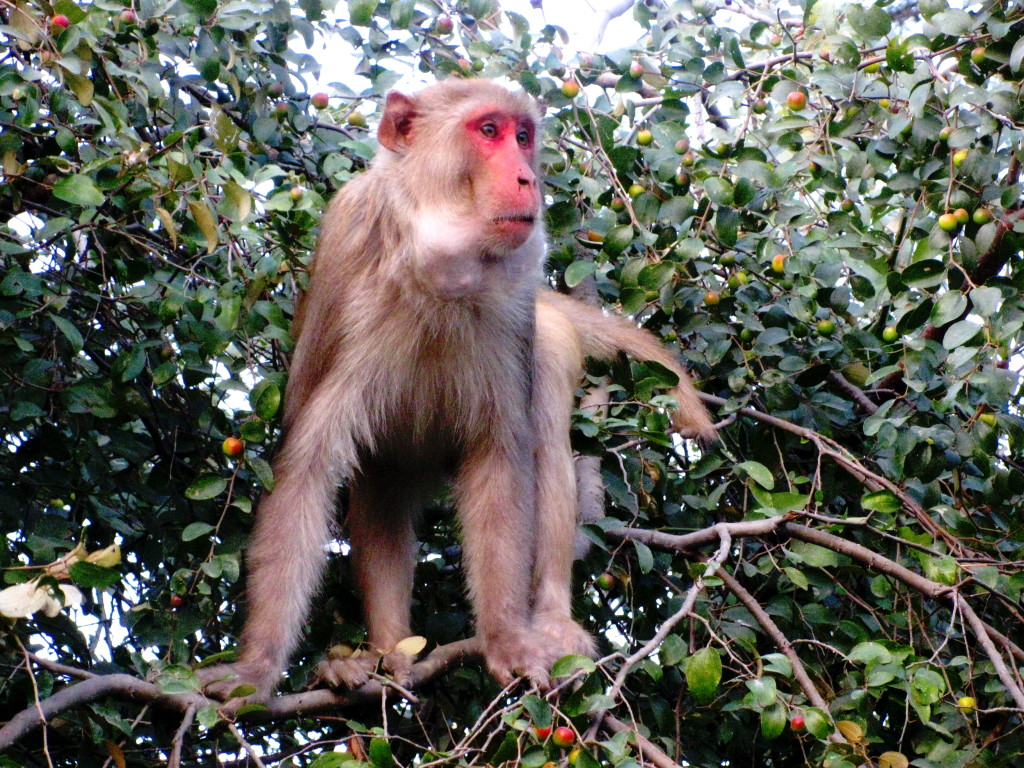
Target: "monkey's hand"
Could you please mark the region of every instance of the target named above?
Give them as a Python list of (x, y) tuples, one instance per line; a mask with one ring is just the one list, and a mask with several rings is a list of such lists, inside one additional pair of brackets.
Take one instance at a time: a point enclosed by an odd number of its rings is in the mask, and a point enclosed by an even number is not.
[(277, 685), (280, 673), (278, 669), (271, 669), (268, 665), (255, 662), (240, 661), (235, 663), (212, 666), (197, 670), (196, 674), (203, 686), (203, 691), (207, 695), (227, 702), (231, 710), (236, 710), (245, 704), (264, 702), (270, 697)]
[(537, 635), (545, 638), (559, 650), (558, 657), (569, 655), (580, 655), (592, 658), (596, 657), (596, 645), (591, 635), (581, 626), (569, 617), (552, 615), (538, 614), (533, 619), (534, 630)]
[(316, 683), (322, 682), (333, 688), (342, 687), (352, 689), (361, 687), (379, 667), (400, 686), (407, 688), (411, 685), (413, 657), (401, 651), (395, 650), (383, 655), (379, 652), (363, 650), (357, 654), (341, 657), (330, 654), (318, 663), (315, 678)]

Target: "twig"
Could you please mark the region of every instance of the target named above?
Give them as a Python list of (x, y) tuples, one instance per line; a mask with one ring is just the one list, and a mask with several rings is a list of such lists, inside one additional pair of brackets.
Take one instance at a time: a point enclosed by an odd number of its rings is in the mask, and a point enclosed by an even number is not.
[(816, 707), (828, 712), (828, 705), (811, 680), (799, 656), (788, 639), (750, 592), (745, 589), (734, 576), (723, 569), (716, 574), (751, 613), (780, 650), (789, 660), (793, 668), (793, 675), (807, 699)]
[(1024, 712), (1024, 691), (1014, 678), (988, 634), (986, 626), (965, 599), (958, 593), (954, 592), (953, 598), (975, 633), (978, 639), (995, 667), (998, 677), (1014, 700), (1019, 710)]
[(183, 719), (172, 740), (172, 749), (168, 761), (168, 768), (178, 768), (181, 764), (181, 754), (184, 740), (192, 724), (195, 715), (199, 708), (197, 702), (192, 702), (186, 710)]
[(679, 764), (675, 763), (666, 753), (639, 732), (636, 727), (622, 721), (610, 714), (605, 714), (603, 723), (603, 727), (614, 733), (627, 732), (635, 739), (642, 760), (649, 762), (658, 768), (679, 768)]
[(228, 728), (245, 751), (253, 763), (259, 768), (267, 768), (260, 759), (254, 748), (246, 740), (238, 729), (235, 723), (228, 723)]

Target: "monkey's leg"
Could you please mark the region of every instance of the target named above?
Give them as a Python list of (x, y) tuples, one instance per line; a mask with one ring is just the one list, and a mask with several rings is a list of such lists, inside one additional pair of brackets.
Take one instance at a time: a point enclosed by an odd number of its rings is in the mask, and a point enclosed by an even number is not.
[[(543, 638), (536, 637), (530, 628), (529, 594), (536, 536), (535, 491), (532, 451), (526, 450), (524, 437), (518, 447), (498, 446), (477, 447), (465, 457), (456, 480), (456, 486), (464, 546), (466, 570), (471, 599), (475, 610), (477, 633), (482, 640), (486, 664), (493, 675), (504, 685), (517, 674), (526, 674), (536, 685), (547, 686), (550, 666), (558, 657), (558, 651)], [(491, 434), (510, 435), (515, 427), (500, 424), (490, 430)]]
[(353, 482), (347, 519), (356, 582), (363, 601), (363, 610), (368, 629), (369, 649), (346, 659), (325, 659), (318, 667), (318, 675), (331, 685), (353, 688), (362, 685), (383, 657), (383, 665), (402, 686), (408, 684), (412, 658), (393, 649), (398, 642), (410, 635), (410, 606), (417, 552), (415, 526), (422, 509), (436, 491), (439, 483), (432, 477), (422, 476), (397, 478), (393, 475), (361, 475)]
[(256, 524), (247, 555), (247, 618), (240, 641), (239, 659), (236, 663), (200, 670), (198, 675), (210, 694), (224, 698), (240, 685), (247, 684), (257, 689), (252, 698), (264, 698), (273, 692), (290, 655), (297, 644), (326, 561), (326, 548), (335, 514), (336, 485), (339, 474), (349, 475), (356, 458), (351, 429), (343, 421), (339, 407), (353, 407), (328, 386), (322, 386), (290, 429), (274, 467), (276, 488), (261, 499), (256, 514)]
[(566, 654), (595, 655), (594, 639), (571, 618), (571, 572), (577, 520), (576, 478), (573, 462), (570, 434), (574, 394), (579, 377), (582, 357), (573, 328), (544, 305), (538, 305), (537, 335), (535, 342), (534, 397), (533, 415), (537, 438), (536, 456), (538, 533), (534, 566), (534, 626), (537, 632), (547, 637)]

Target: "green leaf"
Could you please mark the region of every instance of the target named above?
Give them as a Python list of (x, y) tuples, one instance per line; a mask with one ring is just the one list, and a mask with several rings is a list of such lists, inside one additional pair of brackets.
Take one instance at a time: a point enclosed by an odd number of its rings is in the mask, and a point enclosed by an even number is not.
[(273, 491), (275, 486), (275, 479), (272, 467), (269, 463), (260, 457), (256, 456), (247, 456), (246, 463), (256, 474), (265, 490), (269, 492)]
[(378, 0), (348, 0), (349, 16), (350, 22), (356, 26), (370, 26), (374, 12), (378, 5)]
[(370, 743), (369, 752), (369, 756), (371, 761), (376, 768), (394, 768), (394, 762), (391, 748), (387, 739), (381, 738), (373, 738)]
[(707, 704), (713, 700), (722, 676), (723, 669), (721, 659), (718, 653), (714, 648), (709, 646), (701, 649), (691, 655), (687, 662), (686, 669), (686, 680), (689, 691), (698, 704)]
[(892, 21), (888, 13), (880, 7), (872, 5), (865, 8), (855, 4), (845, 6), (849, 23), (860, 37), (868, 41), (879, 39), (887, 35), (891, 29)]
[(188, 524), (182, 533), (181, 538), (183, 542), (189, 542), (199, 538), (205, 536), (216, 528), (208, 523), (198, 522)]
[(531, 722), (538, 727), (546, 727), (550, 725), (552, 719), (551, 708), (548, 702), (533, 693), (523, 697), (521, 701), (525, 710), (529, 714)]
[(931, 316), (931, 324), (938, 326), (942, 326), (959, 318), (967, 308), (967, 297), (958, 291), (946, 291), (935, 304)]
[(798, 569), (790, 566), (783, 567), (783, 569), (789, 579), (799, 588), (805, 590), (809, 588), (809, 582), (805, 574)]
[(825, 740), (831, 735), (833, 728), (831, 721), (828, 714), (817, 708), (808, 708), (805, 712), (805, 723), (808, 733), (820, 740)]
[(763, 676), (761, 677), (746, 681), (746, 686), (750, 692), (750, 696), (755, 706), (762, 707), (767, 707), (775, 703), (777, 699), (778, 693), (776, 682), (772, 677)]
[(278, 411), (282, 400), (281, 388), (274, 382), (269, 380), (264, 380), (255, 386), (249, 396), (250, 405), (255, 413), (261, 418), (268, 421), (274, 418)]
[(83, 174), (78, 174), (60, 179), (53, 185), (53, 193), (55, 197), (70, 203), (84, 207), (98, 207), (104, 203), (105, 197), (91, 177)]
[(949, 327), (943, 337), (942, 344), (948, 350), (954, 350), (965, 345), (970, 341), (975, 338), (982, 329), (981, 326), (970, 320), (964, 320), (955, 323)]
[(121, 581), (121, 574), (119, 570), (112, 568), (108, 568), (83, 560), (72, 564), (68, 569), (72, 580), (76, 585), (87, 588), (106, 589), (112, 587)]
[(81, 352), (84, 347), (84, 340), (81, 334), (72, 322), (58, 315), (51, 314), (50, 318), (67, 340), (75, 353)]
[(759, 485), (764, 488), (770, 491), (774, 488), (774, 480), (771, 472), (768, 468), (756, 461), (745, 461), (736, 465), (735, 469), (745, 473)]
[(592, 261), (575, 261), (566, 268), (564, 275), (564, 280), (568, 288), (576, 287), (588, 277), (594, 273), (596, 269), (596, 264)]
[(578, 671), (582, 671), (589, 674), (596, 670), (596, 665), (593, 660), (588, 657), (580, 655), (569, 655), (559, 659), (552, 667), (551, 674), (551, 678), (557, 678), (568, 677), (574, 674)]
[(760, 724), (762, 736), (769, 740), (777, 738), (785, 731), (787, 723), (787, 711), (782, 702), (777, 702), (761, 711), (760, 718)]
[(881, 491), (870, 492), (862, 496), (861, 501), (861, 505), (865, 510), (878, 511), (887, 514), (895, 514), (903, 507), (898, 498), (891, 492), (887, 490), (879, 490)]
[(732, 204), (734, 199), (734, 190), (732, 184), (720, 177), (714, 176), (707, 178), (704, 182), (704, 189), (711, 201), (719, 205), (728, 206)]
[(632, 543), (637, 554), (638, 566), (642, 573), (648, 573), (653, 569), (654, 563), (653, 553), (647, 545), (633, 538)]
[(790, 551), (799, 557), (802, 562), (813, 567), (826, 568), (837, 567), (840, 563), (838, 554), (832, 550), (819, 545), (801, 541), (793, 541), (790, 546)]
[(185, 492), (187, 498), (196, 501), (214, 499), (227, 489), (227, 483), (226, 479), (218, 475), (207, 473), (203, 473), (197, 477)]
[(884, 646), (872, 641), (857, 644), (850, 652), (847, 657), (849, 662), (858, 662), (870, 665), (880, 663), (886, 664), (892, 661), (892, 655)]

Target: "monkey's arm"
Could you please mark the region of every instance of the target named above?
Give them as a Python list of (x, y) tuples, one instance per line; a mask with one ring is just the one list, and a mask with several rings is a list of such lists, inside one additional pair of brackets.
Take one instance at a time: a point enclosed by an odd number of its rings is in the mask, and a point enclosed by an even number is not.
[(601, 308), (591, 306), (553, 291), (545, 290), (538, 294), (538, 306), (549, 308), (550, 322), (564, 322), (570, 324), (577, 335), (582, 356), (608, 360), (622, 352), (638, 360), (658, 362), (679, 376), (679, 383), (669, 391), (679, 406), (671, 415), (674, 430), (695, 436), (707, 441), (714, 441), (717, 436), (713, 423), (696, 390), (689, 375), (671, 352), (651, 333), (638, 327), (628, 318), (604, 312)]

